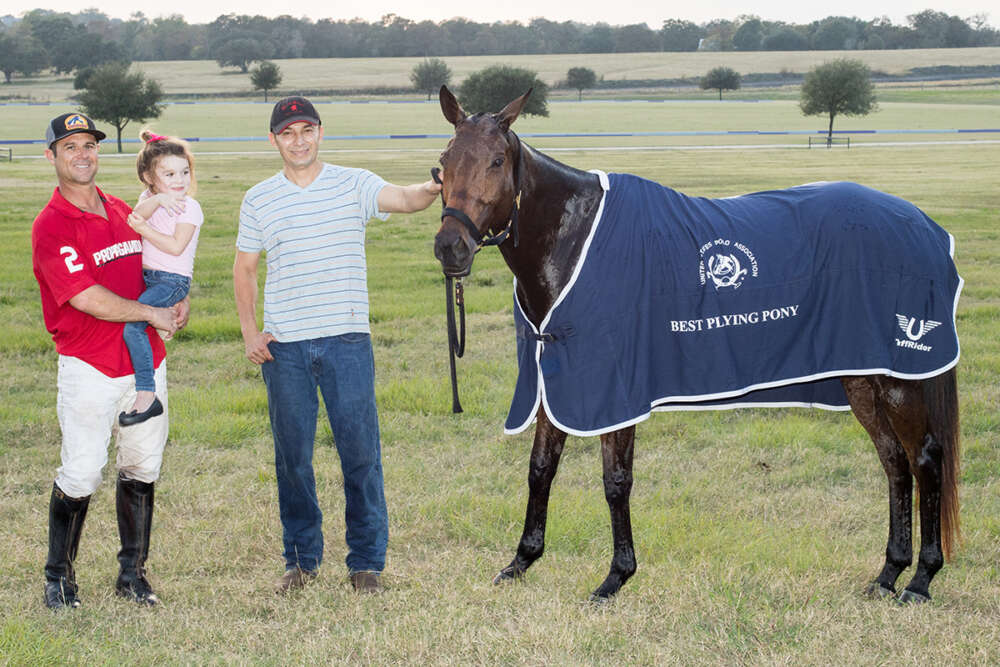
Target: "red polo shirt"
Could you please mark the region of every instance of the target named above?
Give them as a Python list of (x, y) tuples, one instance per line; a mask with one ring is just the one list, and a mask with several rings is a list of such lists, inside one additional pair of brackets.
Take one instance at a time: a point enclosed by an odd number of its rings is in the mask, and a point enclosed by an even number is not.
[[(65, 199), (56, 187), (50, 201), (34, 221), (32, 232), (33, 267), (40, 289), (43, 316), (47, 330), (51, 333), (59, 354), (78, 358), (111, 377), (130, 375), (134, 372), (123, 338), (124, 324), (101, 320), (70, 306), (70, 299), (92, 285), (101, 285), (121, 297), (136, 300), (145, 289), (142, 273), (142, 238), (128, 226), (127, 218), (132, 209), (124, 202), (98, 191), (109, 219), (83, 211)], [(165, 356), (165, 346), (153, 328), (147, 329), (153, 352), (154, 367), (159, 365)]]

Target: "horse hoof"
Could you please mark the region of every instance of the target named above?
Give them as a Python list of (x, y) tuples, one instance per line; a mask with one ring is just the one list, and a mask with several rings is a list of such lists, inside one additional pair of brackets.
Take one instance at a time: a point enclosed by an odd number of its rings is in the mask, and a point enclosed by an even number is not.
[(518, 571), (512, 566), (508, 566), (504, 568), (493, 578), (492, 582), (494, 585), (498, 585), (518, 580), (522, 577), (524, 571)]
[(870, 584), (866, 590), (866, 595), (871, 598), (876, 599), (881, 599), (894, 598), (896, 594), (895, 590), (887, 587), (876, 581)]
[(588, 602), (596, 606), (602, 606), (610, 603), (612, 597), (608, 596), (602, 595), (595, 591), (588, 596)]
[(906, 589), (900, 596), (898, 602), (900, 605), (919, 604), (930, 602), (931, 599), (929, 595), (925, 595)]

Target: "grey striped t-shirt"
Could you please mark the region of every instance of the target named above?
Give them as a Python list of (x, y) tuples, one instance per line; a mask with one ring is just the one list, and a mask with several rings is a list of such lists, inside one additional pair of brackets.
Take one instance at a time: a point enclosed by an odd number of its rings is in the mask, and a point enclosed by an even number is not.
[(267, 272), (264, 292), (263, 329), (281, 342), (291, 342), (355, 332), (370, 333), (365, 253), (365, 227), (369, 218), (387, 219), (389, 214), (378, 211), (377, 196), (387, 182), (368, 170), (324, 164), (320, 175), (305, 189), (295, 185), (281, 172), (247, 190), (241, 206), (236, 249), (250, 253), (265, 251)]

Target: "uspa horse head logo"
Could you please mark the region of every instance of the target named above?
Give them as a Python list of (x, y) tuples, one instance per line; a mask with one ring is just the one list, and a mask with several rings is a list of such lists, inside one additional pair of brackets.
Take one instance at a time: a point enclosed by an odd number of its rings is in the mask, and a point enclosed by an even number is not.
[(717, 289), (728, 287), (738, 288), (742, 283), (747, 274), (747, 270), (742, 268), (738, 258), (732, 253), (725, 255), (716, 253), (708, 259), (708, 273)]
[(727, 239), (720, 238), (715, 240), (704, 243), (698, 250), (702, 260), (699, 264), (699, 280), (701, 285), (705, 285), (710, 277), (716, 290), (727, 288), (737, 289), (749, 277), (758, 277), (758, 266), (756, 258), (753, 253), (745, 244)]

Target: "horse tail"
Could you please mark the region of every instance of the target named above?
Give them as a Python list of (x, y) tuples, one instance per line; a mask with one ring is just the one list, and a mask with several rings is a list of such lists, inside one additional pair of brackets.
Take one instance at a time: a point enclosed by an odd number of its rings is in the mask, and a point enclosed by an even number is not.
[(958, 399), (957, 391), (956, 370), (952, 368), (944, 373), (923, 381), (924, 400), (928, 413), (928, 430), (942, 450), (942, 473), (940, 495), (940, 513), (942, 550), (946, 559), (950, 560), (961, 538), (959, 508), (960, 446)]

